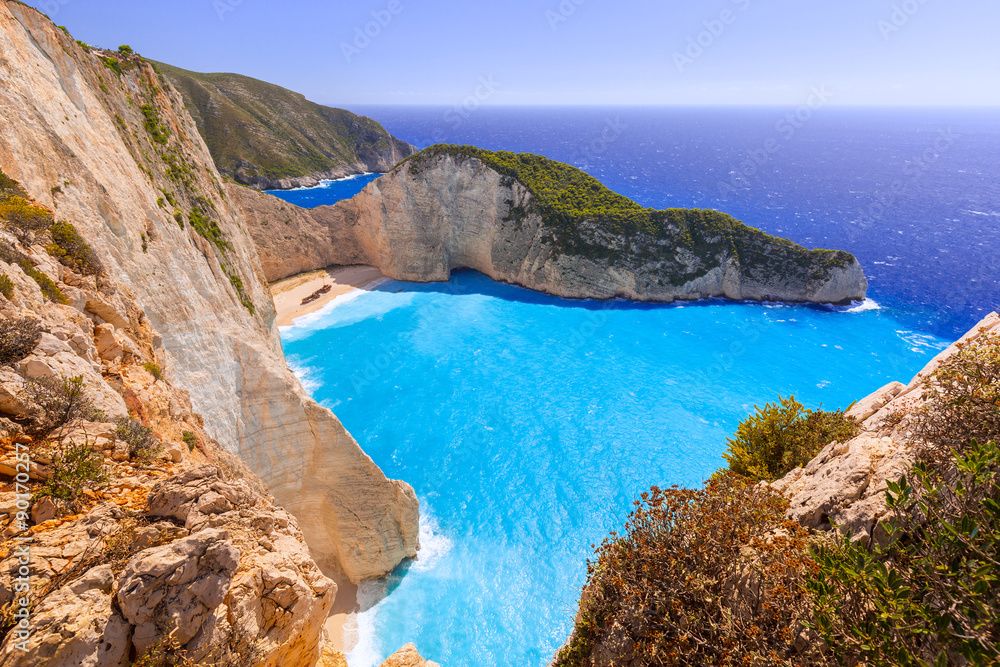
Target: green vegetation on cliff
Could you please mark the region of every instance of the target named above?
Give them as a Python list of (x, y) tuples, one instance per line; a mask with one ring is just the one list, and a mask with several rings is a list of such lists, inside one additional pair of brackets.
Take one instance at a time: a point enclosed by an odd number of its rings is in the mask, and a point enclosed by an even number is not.
[[(474, 157), (506, 179), (520, 183), (534, 196), (533, 211), (512, 210), (509, 218), (519, 221), (529, 212), (536, 212), (551, 233), (554, 245), (564, 253), (612, 261), (627, 256), (642, 262), (658, 260), (666, 247), (675, 252), (687, 250), (696, 257), (718, 256), (723, 250), (738, 257), (745, 273), (754, 278), (789, 274), (789, 269), (803, 273), (795, 279), (824, 280), (832, 269), (845, 267), (855, 260), (850, 253), (830, 250), (808, 250), (789, 240), (773, 237), (715, 210), (681, 209), (657, 210), (643, 207), (624, 196), (613, 192), (583, 170), (538, 155), (484, 150), (477, 147), (439, 144), (425, 149), (397, 166), (409, 165), (410, 173), (419, 175), (431, 162), (444, 156), (460, 160)], [(700, 277), (708, 267), (667, 277), (675, 284)], [(609, 243), (608, 234), (620, 237), (624, 244)]]
[(264, 185), (282, 179), (305, 177), (335, 170), (353, 172), (358, 170), (381, 171), (412, 152), (412, 147), (393, 137), (376, 121), (343, 110), (324, 106), (309, 101), (302, 95), (269, 83), (230, 73), (201, 74), (157, 62), (157, 68), (183, 96), (187, 110), (194, 119), (220, 172), (238, 182), (249, 185)]

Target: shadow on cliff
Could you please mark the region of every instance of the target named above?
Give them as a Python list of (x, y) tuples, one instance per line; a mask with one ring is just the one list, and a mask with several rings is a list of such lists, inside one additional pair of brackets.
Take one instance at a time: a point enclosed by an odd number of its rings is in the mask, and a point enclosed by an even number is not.
[(710, 298), (693, 301), (683, 301), (671, 303), (640, 302), (621, 298), (609, 300), (563, 298), (511, 284), (497, 281), (476, 270), (468, 269), (455, 269), (449, 282), (421, 283), (394, 281), (378, 287), (376, 291), (393, 292), (418, 292), (447, 294), (457, 296), (480, 295), (498, 298), (513, 302), (550, 306), (562, 308), (575, 308), (593, 311), (620, 310), (633, 310), (644, 311), (729, 305), (739, 305), (750, 307), (765, 305), (776, 307), (798, 307), (823, 312), (844, 312), (848, 307), (809, 303), (779, 303), (748, 301), (734, 301), (722, 298)]

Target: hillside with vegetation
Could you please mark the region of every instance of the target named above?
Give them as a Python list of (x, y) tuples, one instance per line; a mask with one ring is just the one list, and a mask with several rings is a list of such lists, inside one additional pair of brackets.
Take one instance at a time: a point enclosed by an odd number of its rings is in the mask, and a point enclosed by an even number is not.
[(185, 105), (207, 145), (220, 172), (239, 183), (265, 189), (311, 185), (324, 178), (337, 178), (363, 172), (383, 172), (415, 150), (412, 146), (392, 136), (376, 121), (344, 110), (313, 103), (302, 95), (275, 85), (237, 74), (223, 73), (197, 73), (156, 62), (158, 69), (183, 96)]

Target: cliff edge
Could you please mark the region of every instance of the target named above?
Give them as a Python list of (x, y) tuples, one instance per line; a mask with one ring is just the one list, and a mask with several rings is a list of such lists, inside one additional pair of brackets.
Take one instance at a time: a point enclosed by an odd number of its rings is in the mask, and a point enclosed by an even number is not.
[(407, 484), (387, 479), (331, 412), (310, 399), (285, 363), (274, 321), (273, 306), (253, 242), (244, 229), (240, 210), (234, 207), (181, 96), (144, 60), (132, 54), (103, 52), (78, 43), (36, 11), (18, 2), (0, 2), (0, 65), (5, 81), (0, 90), (0, 114), (8, 121), (0, 138), (0, 168), (25, 187), (31, 198), (52, 210), (57, 220), (70, 220), (99, 256), (109, 278), (99, 296), (83, 304), (94, 320), (121, 329), (141, 317), (155, 333), (153, 354), (170, 382), (189, 391), (193, 408), (204, 417), (206, 433), (241, 458), (265, 481), (278, 502), (295, 515), (315, 557), (325, 569), (341, 571), (355, 581), (384, 575), (417, 550), (418, 501)]
[(391, 278), (412, 281), (445, 281), (454, 269), (472, 268), (493, 278), (562, 297), (605, 299), (619, 297), (642, 301), (667, 302), (718, 297), (740, 300), (841, 303), (865, 299), (868, 284), (860, 264), (849, 252), (807, 249), (786, 240), (775, 238), (716, 211), (674, 209), (663, 211), (647, 209), (613, 192), (579, 169), (534, 155), (484, 151), (470, 146), (433, 146), (404, 161), (351, 200), (307, 211), (234, 191), (233, 197), (244, 210), (268, 280), (276, 280), (299, 271), (337, 264), (371, 264)]

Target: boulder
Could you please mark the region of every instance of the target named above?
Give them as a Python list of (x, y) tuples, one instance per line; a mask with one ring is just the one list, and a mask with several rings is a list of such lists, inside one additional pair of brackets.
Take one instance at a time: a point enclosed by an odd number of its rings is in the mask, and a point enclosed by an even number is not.
[(124, 347), (116, 336), (114, 326), (105, 322), (95, 327), (95, 342), (97, 351), (101, 360), (111, 362), (121, 358), (124, 353)]
[(440, 667), (437, 663), (428, 661), (421, 657), (415, 645), (411, 643), (405, 646), (383, 663), (381, 667)]
[(117, 585), (116, 599), (124, 617), (134, 628), (132, 642), (139, 653), (144, 652), (168, 634), (182, 647), (196, 637), (226, 598), (239, 562), (240, 553), (233, 545), (226, 531), (208, 529), (169, 544), (141, 552), (128, 563)]
[(113, 609), (111, 592), (114, 579), (110, 565), (102, 565), (88, 570), (83, 576), (46, 597), (32, 613), (30, 634), (27, 640), (27, 652), (15, 647), (19, 639), (13, 631), (0, 648), (0, 667), (123, 667), (128, 664), (129, 626)]

